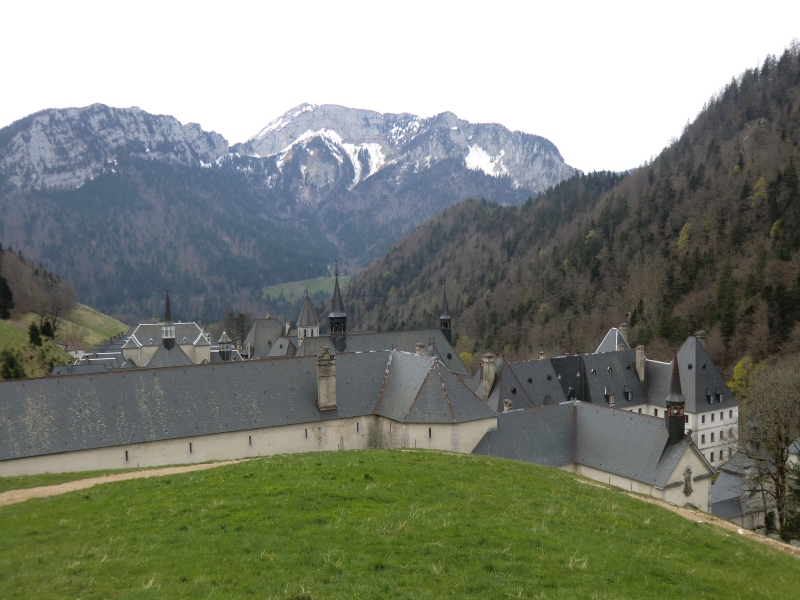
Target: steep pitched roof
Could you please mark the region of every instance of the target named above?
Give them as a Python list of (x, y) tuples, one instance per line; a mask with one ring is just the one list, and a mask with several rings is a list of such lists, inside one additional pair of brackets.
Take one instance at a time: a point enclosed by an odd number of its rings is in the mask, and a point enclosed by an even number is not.
[[(541, 406), (560, 403), (567, 400), (556, 373), (551, 360), (534, 360), (507, 364), (514, 373), (527, 397), (533, 406)], [(515, 408), (524, 408), (524, 406), (514, 401)]]
[(446, 292), (446, 287), (443, 287), (443, 293), (441, 310), (440, 319), (451, 319), (448, 306)]
[(612, 327), (607, 333), (594, 353), (616, 352), (620, 344), (625, 349), (630, 349), (630, 347), (618, 328)]
[(583, 356), (585, 368), (585, 384), (587, 395), (586, 400), (596, 404), (609, 405), (605, 395), (614, 394), (615, 407), (621, 408), (634, 406), (647, 403), (647, 398), (645, 389), (639, 381), (635, 366), (635, 349), (613, 352), (608, 352)]
[(328, 316), (330, 318), (335, 318), (346, 317), (338, 280), (338, 268), (335, 274), (335, 284), (332, 298), (331, 311)]
[(269, 355), (276, 340), (282, 336), (283, 328), (278, 320), (273, 318), (267, 319), (259, 319), (254, 321), (244, 341), (244, 346), (250, 354), (250, 359), (264, 358)]
[(297, 327), (319, 327), (319, 320), (312, 303), (308, 292), (306, 292), (304, 303), (297, 321)]
[(158, 368), (178, 366), (183, 366), (194, 365), (193, 361), (189, 358), (178, 344), (169, 349), (163, 344), (158, 347), (154, 354), (150, 359), (145, 366), (149, 368)]
[[(683, 394), (686, 398), (686, 410), (693, 413), (709, 412), (724, 407), (736, 407), (738, 403), (721, 375), (718, 371), (700, 342), (693, 336), (689, 336), (677, 353), (680, 369), (680, 377)], [(723, 400), (722, 405), (718, 401), (718, 397), (721, 393)]]

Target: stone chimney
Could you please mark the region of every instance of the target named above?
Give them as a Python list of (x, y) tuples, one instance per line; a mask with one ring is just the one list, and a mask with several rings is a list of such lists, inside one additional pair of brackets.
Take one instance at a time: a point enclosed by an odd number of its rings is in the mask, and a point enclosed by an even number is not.
[(636, 370), (640, 383), (644, 383), (645, 379), (645, 350), (643, 345), (636, 346)]
[(284, 336), (288, 337), (290, 333), (291, 327), (290, 323), (288, 321), (285, 326), (285, 332)]
[(506, 398), (503, 402), (503, 412), (507, 412), (513, 410), (513, 403), (510, 399)]
[(705, 330), (701, 329), (702, 330), (698, 330), (695, 334), (696, 339), (700, 342), (701, 346), (705, 347), (706, 338), (706, 334)]
[(628, 323), (626, 322), (622, 322), (618, 327), (619, 334), (620, 334), (623, 339), (627, 344), (628, 340)]
[(422, 356), (426, 356), (426, 344), (425, 344), (421, 342), (417, 342), (415, 346), (415, 351), (417, 355)]
[(495, 380), (496, 370), (496, 355), (487, 352), (482, 358), (483, 376), (483, 387), (482, 396), (487, 398), (490, 394)]
[(544, 360), (545, 358), (545, 353), (544, 351), (540, 351), (539, 356), (539, 360)]
[(317, 368), (318, 396), (317, 403), (320, 411), (337, 410), (336, 384), (336, 379), (335, 356), (329, 353), (329, 347), (324, 346), (321, 353), (317, 357)]
[(271, 318), (271, 314), (270, 312), (266, 312), (265, 319), (269, 320)]

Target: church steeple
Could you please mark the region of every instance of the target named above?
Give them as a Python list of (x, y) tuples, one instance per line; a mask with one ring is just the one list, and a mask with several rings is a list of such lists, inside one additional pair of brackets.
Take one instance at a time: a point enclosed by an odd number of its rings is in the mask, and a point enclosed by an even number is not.
[(337, 351), (344, 352), (347, 344), (346, 336), (347, 324), (347, 316), (345, 312), (338, 280), (338, 261), (335, 262), (335, 284), (332, 298), (331, 311), (328, 316), (330, 329), (331, 340)]
[(451, 338), (451, 325), (452, 319), (449, 312), (446, 293), (446, 287), (443, 287), (443, 294), (440, 318), (440, 326), (443, 334), (449, 343), (452, 343)]
[(162, 328), (162, 340), (165, 347), (170, 350), (174, 347), (175, 331), (175, 327), (172, 320), (169, 293), (167, 289), (166, 297), (164, 322)]
[(297, 321), (297, 327), (298, 345), (306, 337), (319, 337), (319, 320), (308, 292), (307, 290), (305, 297), (304, 303)]
[(666, 397), (666, 408), (665, 419), (668, 432), (668, 445), (675, 444), (682, 440), (685, 434), (685, 408), (686, 400), (682, 393), (677, 356), (676, 353), (673, 360), (672, 377), (669, 395)]

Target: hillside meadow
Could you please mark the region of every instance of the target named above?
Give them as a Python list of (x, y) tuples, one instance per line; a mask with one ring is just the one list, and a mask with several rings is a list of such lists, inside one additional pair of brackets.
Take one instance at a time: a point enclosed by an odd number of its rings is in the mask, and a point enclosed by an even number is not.
[(87, 490), (0, 508), (0, 598), (137, 598), (158, 597), (181, 598), (507, 598), (796, 598), (800, 583), (800, 560), (713, 526), (696, 523), (618, 492), (589, 485), (562, 471), (498, 459), (421, 451), (395, 450), (318, 453), (264, 458), (200, 472), (101, 485)]

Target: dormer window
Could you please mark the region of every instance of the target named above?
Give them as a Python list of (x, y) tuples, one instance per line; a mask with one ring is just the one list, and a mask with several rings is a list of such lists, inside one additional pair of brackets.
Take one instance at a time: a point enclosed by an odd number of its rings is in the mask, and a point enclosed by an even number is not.
[(633, 400), (632, 391), (630, 387), (626, 385), (625, 387), (624, 385), (624, 396), (626, 401), (630, 402)]
[(724, 396), (722, 393), (718, 393), (717, 396), (717, 401), (720, 403), (724, 401)]

